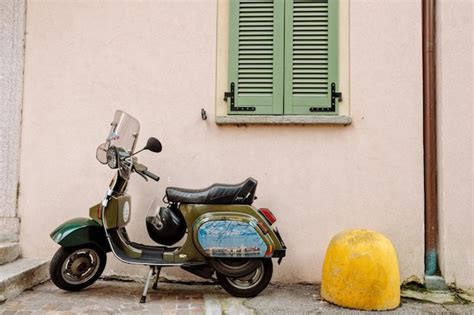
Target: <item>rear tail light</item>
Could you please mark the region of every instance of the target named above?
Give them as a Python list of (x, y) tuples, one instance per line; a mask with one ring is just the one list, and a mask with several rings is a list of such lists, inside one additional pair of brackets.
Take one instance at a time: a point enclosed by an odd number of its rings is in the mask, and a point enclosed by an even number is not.
[(271, 226), (276, 220), (276, 218), (270, 210), (266, 208), (260, 208), (259, 210), (260, 212), (266, 219), (270, 224)]
[(266, 257), (271, 257), (273, 253), (273, 246), (270, 244), (267, 249), (266, 253), (265, 254)]

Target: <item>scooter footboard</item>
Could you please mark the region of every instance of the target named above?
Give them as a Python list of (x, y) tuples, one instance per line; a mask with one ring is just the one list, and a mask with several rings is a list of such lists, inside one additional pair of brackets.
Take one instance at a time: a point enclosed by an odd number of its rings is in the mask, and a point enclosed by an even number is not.
[(111, 250), (106, 238), (103, 227), (96, 221), (86, 218), (75, 218), (65, 222), (56, 228), (50, 235), (55, 242), (64, 247), (68, 247), (77, 246), (85, 244), (94, 244), (96, 245), (106, 252), (110, 252)]

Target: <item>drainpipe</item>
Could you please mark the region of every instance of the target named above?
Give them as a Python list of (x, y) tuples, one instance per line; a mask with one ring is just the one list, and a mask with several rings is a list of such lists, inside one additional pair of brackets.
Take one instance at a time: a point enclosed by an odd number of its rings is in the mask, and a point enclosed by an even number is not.
[(437, 182), (437, 136), (436, 132), (437, 128), (436, 123), (436, 72), (435, 49), (435, 0), (422, 0), (422, 23), (423, 45), (423, 131), (424, 153), (424, 187), (425, 221), (425, 276), (432, 276), (439, 271), (438, 264), (438, 205)]

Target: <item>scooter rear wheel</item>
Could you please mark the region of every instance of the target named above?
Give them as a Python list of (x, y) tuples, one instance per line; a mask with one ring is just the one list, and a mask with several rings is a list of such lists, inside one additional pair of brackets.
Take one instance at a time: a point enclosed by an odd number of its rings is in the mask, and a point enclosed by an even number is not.
[(247, 275), (239, 277), (230, 277), (222, 274), (216, 271), (217, 278), (221, 286), (229, 293), (234, 296), (239, 297), (243, 297), (247, 298), (256, 296), (265, 289), (268, 285), (272, 277), (273, 269), (273, 265), (271, 259), (263, 259), (258, 267), (254, 271)]
[(98, 247), (92, 244), (88, 244), (75, 247), (62, 247), (56, 252), (51, 261), (50, 266), (50, 277), (54, 284), (61, 289), (69, 291), (79, 291), (93, 284), (101, 275), (106, 265), (106, 253)]
[(214, 268), (218, 272), (227, 276), (234, 277), (239, 277), (247, 275), (252, 272), (261, 265), (261, 259), (257, 258), (210, 258), (208, 261), (210, 266)]

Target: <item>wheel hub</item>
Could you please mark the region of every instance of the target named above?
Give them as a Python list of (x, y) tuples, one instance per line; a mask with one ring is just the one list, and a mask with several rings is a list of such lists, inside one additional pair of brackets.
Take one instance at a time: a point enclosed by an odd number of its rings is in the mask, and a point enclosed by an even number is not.
[(263, 276), (263, 272), (262, 265), (255, 270), (249, 274), (246, 275), (241, 277), (233, 278), (229, 278), (229, 281), (232, 282), (235, 287), (242, 289), (247, 289), (253, 287), (260, 281)]
[(258, 270), (254, 270), (254, 271), (247, 275), (242, 277), (237, 278), (238, 280), (242, 282), (245, 281), (249, 281), (253, 279), (257, 271)]
[(70, 268), (71, 272), (75, 275), (80, 275), (85, 271), (90, 268), (90, 267), (92, 264), (90, 260), (88, 258), (84, 257), (79, 257), (73, 261)]
[(79, 249), (71, 254), (64, 262), (62, 267), (63, 273), (63, 277), (65, 281), (71, 284), (80, 284), (85, 282), (89, 280), (95, 274), (99, 267), (99, 258), (98, 254), (94, 251), (89, 249)]

